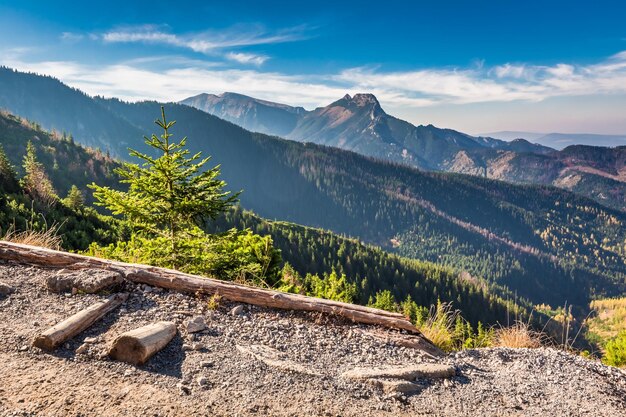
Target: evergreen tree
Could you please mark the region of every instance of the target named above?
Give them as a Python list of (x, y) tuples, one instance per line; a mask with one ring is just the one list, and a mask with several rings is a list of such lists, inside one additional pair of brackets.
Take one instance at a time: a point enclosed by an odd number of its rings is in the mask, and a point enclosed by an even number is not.
[(81, 210), (84, 206), (84, 197), (82, 193), (76, 185), (72, 185), (66, 197), (63, 201), (66, 206), (76, 211)]
[(46, 206), (51, 206), (59, 199), (50, 180), (44, 169), (43, 165), (37, 160), (35, 146), (28, 140), (26, 152), (23, 162), (23, 167), (25, 171), (25, 175), (22, 179), (22, 186), (26, 192), (35, 200)]
[(115, 214), (124, 216), (135, 227), (145, 234), (165, 239), (169, 246), (169, 264), (174, 268), (181, 266), (182, 259), (178, 259), (188, 240), (203, 234), (198, 228), (208, 219), (212, 219), (224, 211), (237, 200), (237, 196), (224, 191), (225, 182), (219, 179), (220, 170), (219, 166), (206, 170), (202, 170), (211, 157), (200, 159), (200, 152), (189, 157), (189, 151), (185, 149), (187, 138), (175, 142), (171, 141), (172, 135), (169, 131), (176, 122), (166, 120), (164, 108), (160, 107), (162, 119), (154, 121), (164, 132), (158, 137), (153, 134), (150, 138), (144, 137), (147, 145), (159, 152), (158, 159), (131, 149), (130, 155), (143, 161), (142, 165), (127, 163), (115, 171), (129, 186), (128, 192), (120, 191), (94, 184), (90, 185), (99, 204), (106, 207)]
[(17, 175), (14, 168), (10, 162), (2, 145), (0, 145), (0, 186), (4, 192), (9, 193), (16, 193), (19, 189), (19, 184), (17, 180)]

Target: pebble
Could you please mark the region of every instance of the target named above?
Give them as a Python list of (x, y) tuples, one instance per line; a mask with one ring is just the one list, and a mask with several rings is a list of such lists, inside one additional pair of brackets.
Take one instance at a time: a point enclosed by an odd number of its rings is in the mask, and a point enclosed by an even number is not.
[(185, 326), (187, 333), (195, 333), (200, 332), (208, 328), (204, 318), (201, 316), (197, 316), (185, 322)]
[(181, 395), (188, 395), (191, 393), (191, 389), (187, 386), (181, 383), (178, 383), (176, 386), (178, 389)]
[(237, 316), (242, 314), (243, 310), (243, 305), (238, 305), (231, 309), (230, 314), (233, 316)]
[(201, 387), (205, 387), (207, 386), (209, 381), (208, 380), (205, 376), (199, 376), (197, 379), (197, 384)]
[(89, 348), (89, 344), (85, 343), (81, 344), (76, 350), (76, 353), (79, 354), (83, 354), (87, 352)]

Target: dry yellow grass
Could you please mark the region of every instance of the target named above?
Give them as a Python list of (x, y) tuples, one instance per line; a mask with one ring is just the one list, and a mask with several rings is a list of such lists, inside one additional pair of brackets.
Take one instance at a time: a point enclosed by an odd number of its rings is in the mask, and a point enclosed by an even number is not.
[(418, 328), (422, 334), (434, 344), (443, 350), (448, 351), (455, 349), (454, 328), (456, 319), (459, 314), (459, 312), (452, 309), (451, 305), (447, 303), (437, 303), (439, 305), (431, 307), (428, 318), (425, 322), (418, 325)]
[(538, 348), (542, 346), (543, 334), (531, 329), (528, 323), (518, 321), (510, 327), (503, 327), (495, 330), (494, 346), (516, 348)]
[(52, 227), (44, 231), (27, 230), (18, 232), (10, 230), (2, 238), (3, 240), (15, 243), (24, 244), (43, 247), (56, 250), (60, 250), (62, 241), (61, 237), (56, 234), (58, 228)]

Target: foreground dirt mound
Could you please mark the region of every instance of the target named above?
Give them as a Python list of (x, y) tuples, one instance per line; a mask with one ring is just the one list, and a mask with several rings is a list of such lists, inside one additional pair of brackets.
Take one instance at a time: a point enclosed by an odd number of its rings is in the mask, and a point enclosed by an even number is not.
[[(0, 416), (126, 415), (130, 416), (159, 415), (289, 416), (470, 415), (492, 416), (511, 415), (570, 415), (613, 416), (626, 415), (626, 374), (622, 371), (551, 349), (524, 350), (502, 349), (472, 350), (437, 358), (403, 345), (401, 332), (371, 326), (357, 325), (322, 314), (284, 311), (223, 302), (214, 310), (206, 297), (189, 296), (124, 282), (122, 290), (131, 294), (123, 306), (49, 354), (31, 346), (33, 339), (52, 325), (108, 296), (92, 294), (53, 294), (46, 289), (46, 283), (58, 272), (20, 265), (0, 264), (0, 279), (12, 289), (0, 295)], [(118, 334), (158, 321), (176, 322), (178, 332), (172, 341), (144, 365), (138, 367), (111, 360), (106, 353)]]

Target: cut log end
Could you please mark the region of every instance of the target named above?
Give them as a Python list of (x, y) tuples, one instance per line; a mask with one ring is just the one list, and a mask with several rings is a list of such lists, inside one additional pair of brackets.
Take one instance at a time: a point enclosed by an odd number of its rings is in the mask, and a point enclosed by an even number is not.
[(33, 346), (41, 349), (47, 351), (52, 351), (56, 346), (53, 340), (49, 337), (44, 335), (39, 335), (41, 336), (36, 337), (34, 341), (33, 342)]
[(136, 366), (141, 365), (148, 361), (152, 356), (165, 347), (174, 337), (177, 331), (175, 323), (163, 321), (152, 324), (124, 333), (115, 339), (109, 352), (109, 356), (116, 360), (132, 364)]
[(148, 353), (145, 346), (140, 341), (133, 337), (121, 335), (117, 340), (115, 344), (109, 353), (109, 356), (114, 359), (136, 365), (141, 365), (149, 359)]

